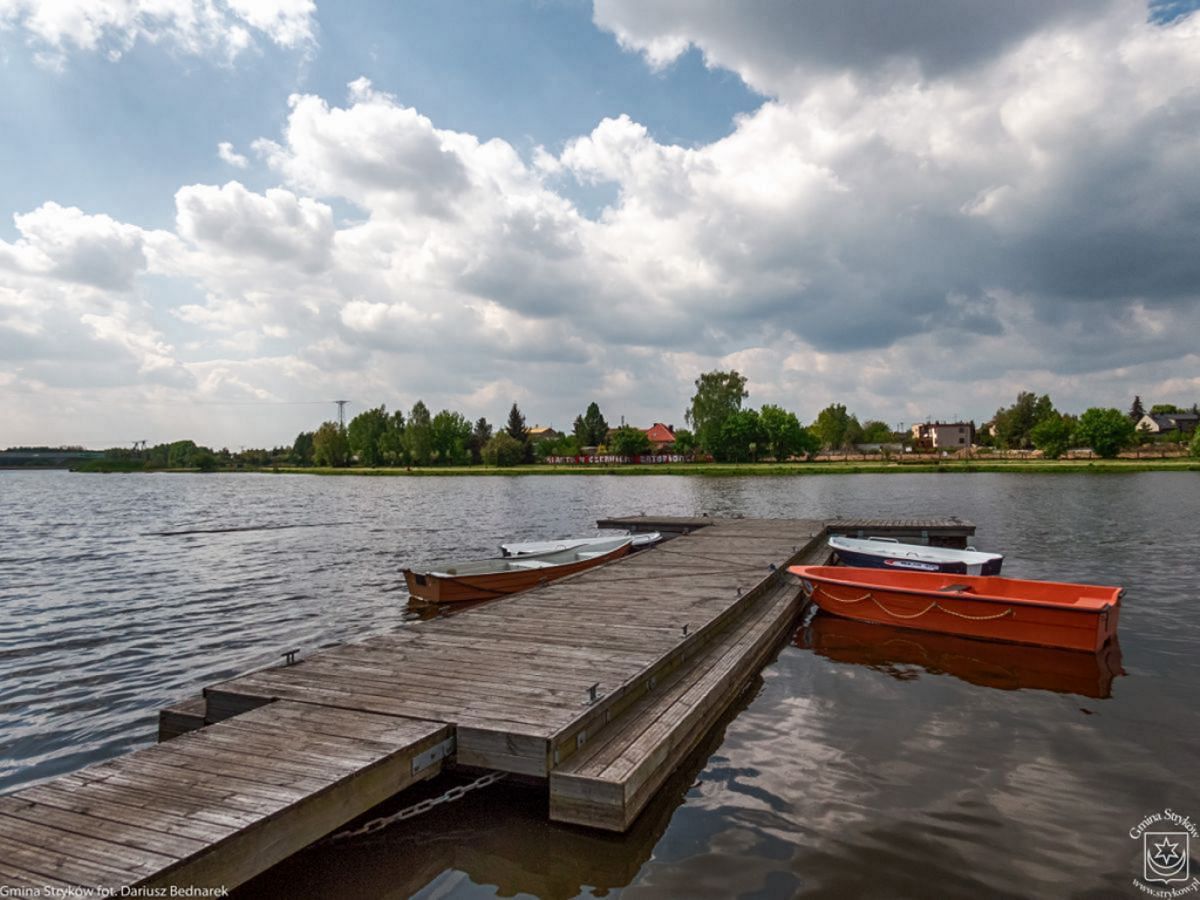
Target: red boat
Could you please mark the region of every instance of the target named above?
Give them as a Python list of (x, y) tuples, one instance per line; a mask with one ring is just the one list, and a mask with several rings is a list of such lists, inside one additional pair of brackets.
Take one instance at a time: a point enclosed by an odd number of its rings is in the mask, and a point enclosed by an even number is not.
[(934, 632), (1009, 642), (1096, 652), (1116, 634), (1122, 589), (1117, 587), (1014, 579), (996, 576), (972, 576), (827, 566), (794, 566), (788, 570), (800, 577), (805, 591), (821, 610), (851, 619)]

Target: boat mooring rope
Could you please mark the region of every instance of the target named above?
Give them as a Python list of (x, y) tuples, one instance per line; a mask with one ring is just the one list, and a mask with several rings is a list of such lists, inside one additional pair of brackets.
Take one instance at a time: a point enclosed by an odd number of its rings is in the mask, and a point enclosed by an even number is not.
[(971, 621), (984, 621), (995, 620), (1013, 615), (1015, 611), (1010, 607), (997, 614), (976, 616), (955, 611), (942, 605), (936, 600), (932, 601), (925, 609), (913, 614), (898, 613), (884, 606), (872, 593), (868, 592), (857, 598), (840, 598), (829, 592), (823, 585), (815, 584), (812, 593), (814, 600), (818, 591), (822, 592), (827, 598), (836, 602), (848, 605), (870, 600), (881, 610), (888, 615), (898, 619), (909, 620), (918, 618), (936, 609), (953, 616)]

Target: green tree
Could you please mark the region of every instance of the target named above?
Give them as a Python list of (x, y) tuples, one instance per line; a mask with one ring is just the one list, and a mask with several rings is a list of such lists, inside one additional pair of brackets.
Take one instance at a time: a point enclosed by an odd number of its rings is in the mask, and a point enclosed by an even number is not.
[(583, 415), (577, 417), (573, 425), (573, 434), (582, 446), (597, 446), (606, 441), (609, 428), (608, 424), (596, 402), (591, 402)]
[(738, 410), (727, 416), (723, 422), (717, 443), (711, 451), (715, 459), (722, 462), (738, 462), (755, 461), (763, 444), (763, 433), (759, 413), (752, 409)]
[(208, 447), (199, 447), (193, 455), (192, 461), (196, 468), (202, 472), (208, 472), (215, 471), (217, 467), (217, 461), (213, 452)]
[(167, 445), (165, 465), (170, 468), (189, 468), (193, 466), (193, 456), (198, 448), (193, 440), (180, 440)]
[(474, 425), (470, 439), (469, 446), (473, 463), (478, 463), (482, 461), (482, 450), (491, 438), (493, 433), (493, 428), (484, 417), (480, 417)]
[(505, 430), (508, 435), (516, 441), (524, 445), (528, 440), (528, 431), (525, 418), (519, 409), (518, 405), (514, 402), (509, 413)]
[(1128, 416), (1115, 409), (1109, 408), (1090, 408), (1081, 415), (1076, 426), (1073, 438), (1074, 443), (1091, 448), (1095, 453), (1103, 458), (1114, 458), (1124, 449), (1135, 442), (1136, 436), (1134, 425)]
[(1032, 444), (1031, 431), (1043, 419), (1057, 413), (1048, 395), (1038, 396), (1031, 392), (1020, 392), (1015, 403), (1010, 407), (998, 410), (994, 419), (997, 445), (1006, 449), (1028, 449)]
[(512, 437), (505, 431), (501, 431), (492, 437), (483, 448), (482, 457), (485, 464), (492, 466), (514, 466), (519, 464), (524, 460), (525, 450), (525, 445)]
[(881, 444), (890, 442), (894, 440), (893, 433), (889, 426), (884, 422), (877, 420), (869, 420), (862, 425), (862, 443), (877, 443)]
[(650, 442), (645, 432), (640, 429), (627, 425), (623, 425), (616, 429), (608, 444), (610, 452), (620, 455), (637, 455), (647, 453), (651, 450)]
[(395, 466), (405, 463), (408, 457), (405, 434), (405, 417), (401, 410), (395, 410), (387, 419), (385, 429), (379, 440), (382, 458), (386, 464)]
[(1184, 411), (1174, 404), (1154, 404), (1150, 410), (1150, 415), (1169, 414), (1182, 413)]
[(861, 441), (863, 430), (856, 417), (849, 413), (844, 404), (832, 404), (820, 412), (811, 428), (823, 447), (830, 449), (840, 449)]
[(432, 460), (433, 448), (431, 417), (430, 413), (424, 402), (418, 399), (410, 412), (404, 433), (404, 441), (409, 460), (414, 464), (420, 466), (429, 465)]
[(1145, 412), (1140, 395), (1136, 395), (1130, 409), (1129, 415), (1130, 419), (1136, 423), (1145, 415)]
[(1057, 459), (1069, 448), (1075, 425), (1072, 417), (1055, 413), (1044, 418), (1035, 425), (1031, 431), (1030, 436), (1033, 446), (1042, 452), (1046, 458)]
[(313, 458), (316, 465), (321, 466), (341, 467), (347, 464), (349, 457), (349, 446), (345, 430), (337, 422), (327, 421), (320, 426), (314, 434), (313, 441)]
[(782, 461), (796, 455), (812, 452), (815, 441), (811, 433), (801, 425), (795, 414), (776, 405), (767, 404), (762, 407), (759, 416), (761, 439), (767, 454), (778, 461)]
[(746, 387), (747, 379), (735, 370), (726, 372), (717, 370), (701, 374), (694, 383), (696, 390), (685, 418), (694, 431), (697, 444), (704, 450), (717, 456), (717, 449), (722, 443), (722, 428), (727, 419), (742, 408), (742, 401), (749, 396)]
[(1193, 436), (1189, 446), (1190, 455), (1194, 458), (1200, 458), (1200, 428), (1197, 429)]
[(696, 448), (696, 442), (695, 437), (691, 431), (687, 429), (680, 428), (674, 431), (675, 436), (674, 453), (682, 455), (688, 455), (694, 452)]
[(464, 465), (470, 461), (469, 443), (472, 435), (472, 426), (462, 414), (447, 410), (441, 410), (432, 420), (430, 429), (432, 450), (437, 462), (444, 465)]
[(389, 419), (385, 406), (366, 410), (353, 418), (347, 429), (347, 439), (350, 450), (360, 464), (373, 467), (381, 465), (385, 456), (385, 439), (389, 426)]

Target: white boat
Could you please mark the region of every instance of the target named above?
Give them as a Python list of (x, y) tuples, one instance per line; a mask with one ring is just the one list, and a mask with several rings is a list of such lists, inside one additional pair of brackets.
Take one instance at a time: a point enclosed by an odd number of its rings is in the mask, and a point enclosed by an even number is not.
[(573, 538), (566, 538), (558, 540), (527, 542), (515, 542), (500, 544), (500, 550), (504, 557), (520, 557), (604, 545), (611, 541), (616, 537), (631, 537), (631, 552), (651, 546), (663, 540), (660, 532), (652, 532), (643, 534)]
[(410, 595), (429, 602), (448, 603), (490, 599), (538, 587), (560, 578), (621, 558), (631, 551), (631, 536), (623, 535), (589, 543), (584, 546), (516, 557), (502, 557), (471, 560), (436, 562), (403, 570)]
[(863, 539), (835, 535), (828, 538), (828, 545), (835, 553), (839, 561), (847, 566), (931, 572), (940, 572), (970, 575), (999, 575), (1003, 560), (1003, 555), (981, 552), (969, 547), (965, 550), (903, 543), (891, 538), (874, 537)]

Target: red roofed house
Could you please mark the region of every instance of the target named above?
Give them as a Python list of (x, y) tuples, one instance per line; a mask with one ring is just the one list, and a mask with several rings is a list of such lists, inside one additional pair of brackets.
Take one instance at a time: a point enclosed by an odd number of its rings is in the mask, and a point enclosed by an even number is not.
[(676, 440), (673, 427), (657, 422), (645, 432), (654, 452), (672, 451)]

